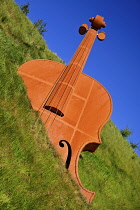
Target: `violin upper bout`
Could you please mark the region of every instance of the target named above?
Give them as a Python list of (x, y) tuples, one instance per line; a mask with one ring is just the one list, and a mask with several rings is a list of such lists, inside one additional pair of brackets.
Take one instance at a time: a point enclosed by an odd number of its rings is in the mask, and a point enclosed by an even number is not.
[(54, 85), (59, 76), (66, 66), (64, 64), (49, 60), (45, 59), (35, 59), (37, 60), (32, 60), (27, 62), (23, 64), (18, 68), (18, 72), (22, 78), (25, 84), (27, 89), (27, 93), (29, 98), (31, 102), (32, 107), (36, 110), (38, 110), (44, 100)]

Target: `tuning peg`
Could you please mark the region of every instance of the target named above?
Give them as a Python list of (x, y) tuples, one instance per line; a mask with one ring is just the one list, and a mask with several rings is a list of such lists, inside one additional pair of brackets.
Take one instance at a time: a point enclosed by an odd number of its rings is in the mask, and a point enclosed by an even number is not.
[(82, 24), (79, 29), (79, 33), (82, 35), (84, 35), (88, 30), (88, 25), (86, 24)]
[(106, 33), (104, 32), (99, 32), (101, 33), (97, 34), (98, 39), (101, 41), (103, 41), (106, 37)]

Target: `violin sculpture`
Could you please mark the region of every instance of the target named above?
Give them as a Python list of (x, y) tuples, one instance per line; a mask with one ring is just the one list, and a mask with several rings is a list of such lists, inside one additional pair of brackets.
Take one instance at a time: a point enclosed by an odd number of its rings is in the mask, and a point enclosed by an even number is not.
[(41, 118), (44, 123), (46, 129), (50, 140), (56, 149), (61, 155), (66, 164), (66, 166), (73, 178), (79, 185), (81, 193), (84, 195), (88, 202), (91, 202), (95, 195), (95, 193), (85, 188), (80, 181), (78, 174), (78, 163), (79, 157), (82, 151), (88, 151), (93, 153), (101, 143), (100, 134), (103, 127), (109, 119), (112, 111), (112, 103), (110, 95), (107, 91), (99, 82), (82, 72), (87, 59), (93, 44), (97, 36), (99, 40), (103, 40), (105, 37), (105, 33), (101, 31), (98, 35), (98, 30), (105, 27), (106, 25), (102, 16), (97, 15), (94, 19), (94, 17), (90, 18), (91, 26), (88, 30), (88, 25), (84, 24), (78, 29), (80, 34), (86, 34), (74, 55), (68, 65), (44, 59), (38, 59), (29, 61), (20, 66), (18, 70), (27, 88), (27, 93), (32, 105), (33, 109), (39, 111)]

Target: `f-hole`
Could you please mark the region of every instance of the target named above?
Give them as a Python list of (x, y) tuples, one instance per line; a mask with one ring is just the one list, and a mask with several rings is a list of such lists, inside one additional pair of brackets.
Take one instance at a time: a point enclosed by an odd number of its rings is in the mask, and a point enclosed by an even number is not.
[(63, 142), (65, 142), (68, 148), (68, 153), (65, 165), (66, 169), (68, 169), (71, 161), (72, 152), (71, 145), (69, 144), (70, 143), (65, 140), (61, 140), (60, 142), (59, 140), (59, 145), (60, 147), (64, 147), (65, 146)]
[(45, 108), (45, 109), (54, 113), (61, 117), (65, 116), (64, 115), (60, 110), (54, 107), (50, 106), (45, 106), (45, 104), (43, 108)]

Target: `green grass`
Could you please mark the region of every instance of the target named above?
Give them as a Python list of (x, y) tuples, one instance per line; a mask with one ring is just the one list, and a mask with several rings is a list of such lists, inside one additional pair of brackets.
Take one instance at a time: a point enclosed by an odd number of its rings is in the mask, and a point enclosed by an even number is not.
[(139, 176), (140, 172), (140, 160), (132, 149), (128, 142), (124, 139), (115, 125), (110, 121), (109, 121), (104, 128), (102, 132), (102, 139), (103, 143), (94, 154), (87, 153), (82, 153), (83, 158), (79, 162), (79, 171), (80, 177), (82, 181), (87, 188), (91, 190), (95, 190), (96, 196), (93, 203), (94, 209), (113, 209), (117, 210), (122, 209), (136, 209), (134, 210), (140, 209), (140, 204), (139, 200), (140, 192), (140, 180)]
[(77, 210), (81, 209), (114, 210), (136, 210), (140, 209), (139, 195), (140, 189), (139, 175), (140, 173), (140, 159), (132, 149), (130, 145), (122, 136), (114, 124), (110, 120), (102, 131), (102, 139), (103, 143), (94, 154), (86, 152), (82, 153), (82, 157), (79, 162), (79, 174), (85, 187), (96, 192), (96, 196), (92, 204), (88, 205), (80, 194), (77, 186), (71, 178), (64, 166), (64, 164), (60, 157), (51, 145), (40, 119), (35, 123), (38, 118), (38, 113), (32, 110), (31, 106), (26, 93), (26, 89), (22, 81), (17, 72), (17, 68), (23, 63), (32, 59), (51, 59), (59, 62), (63, 62), (55, 53), (51, 52), (43, 39), (28, 18), (23, 14), (15, 3), (11, 0), (0, 0), (1, 5), (0, 12), (0, 76), (1, 80), (0, 87), (0, 99), (1, 103), (0, 110), (0, 177), (0, 209), (5, 210), (17, 210), (21, 209), (28, 210), (37, 209), (35, 210), (68, 209)]

